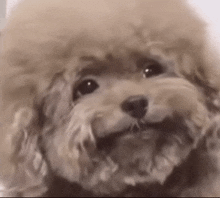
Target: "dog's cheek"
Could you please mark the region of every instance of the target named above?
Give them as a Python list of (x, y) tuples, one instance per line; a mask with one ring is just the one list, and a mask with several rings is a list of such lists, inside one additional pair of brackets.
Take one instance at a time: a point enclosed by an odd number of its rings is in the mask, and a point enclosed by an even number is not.
[(80, 168), (78, 159), (79, 157), (79, 150), (75, 149), (70, 150), (67, 145), (68, 144), (65, 140), (64, 142), (61, 136), (60, 138), (57, 133), (57, 137), (48, 137), (45, 139), (51, 139), (44, 145), (46, 153), (45, 152), (46, 158), (47, 158), (51, 168), (55, 174), (64, 178), (72, 182), (78, 182), (80, 177)]
[(47, 189), (46, 185), (44, 185), (44, 178), (47, 174), (47, 165), (42, 156), (38, 147), (38, 134), (34, 130), (34, 126), (31, 127), (31, 123), (34, 113), (29, 109), (20, 109), (16, 112), (13, 123), (11, 127), (10, 142), (14, 149), (11, 156), (11, 161), (14, 165), (14, 173), (9, 180), (9, 189), (11, 188), (25, 196), (38, 196), (42, 193), (46, 191)]
[(44, 145), (46, 153), (46, 156), (49, 161), (51, 167), (56, 174), (67, 179), (72, 182), (79, 182), (82, 177), (85, 177), (92, 168), (91, 159), (91, 154), (93, 153), (94, 147), (91, 140), (87, 137), (90, 137), (86, 131), (81, 131), (82, 127), (80, 125), (79, 129), (74, 122), (73, 126), (68, 129), (61, 128), (56, 131), (52, 134), (44, 138)]
[[(162, 87), (161, 85), (162, 88), (159, 87), (153, 96), (155, 99), (155, 103), (164, 106), (169, 109), (174, 113), (187, 120), (195, 127), (197, 128), (197, 129), (194, 134), (192, 134), (196, 139), (202, 137), (204, 134), (202, 129), (206, 127), (209, 122), (209, 120), (208, 111), (206, 107), (205, 102), (203, 99), (202, 93), (199, 93), (197, 89), (192, 85), (184, 81), (182, 82), (181, 80), (182, 83), (175, 85), (167, 87)], [(172, 83), (175, 84), (175, 82)]]

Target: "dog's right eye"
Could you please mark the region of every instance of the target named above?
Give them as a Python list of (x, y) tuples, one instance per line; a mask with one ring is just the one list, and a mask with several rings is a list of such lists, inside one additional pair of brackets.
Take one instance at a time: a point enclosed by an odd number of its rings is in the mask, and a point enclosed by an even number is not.
[(91, 79), (89, 79), (82, 81), (76, 88), (74, 94), (74, 99), (78, 98), (83, 95), (89, 94), (93, 92), (98, 88), (99, 88), (99, 86), (96, 81), (95, 81)]

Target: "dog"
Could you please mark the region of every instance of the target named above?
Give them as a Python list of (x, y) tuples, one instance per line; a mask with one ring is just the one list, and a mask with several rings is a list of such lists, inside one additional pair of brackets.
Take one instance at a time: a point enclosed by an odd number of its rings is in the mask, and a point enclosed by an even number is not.
[(184, 0), (70, 0), (23, 0), (12, 13), (2, 34), (1, 67), (1, 177), (5, 187), (5, 196), (120, 196), (169, 196), (173, 197), (220, 196), (219, 184), (220, 158), (220, 116), (220, 102), (219, 57), (207, 39), (206, 25), (187, 4)]

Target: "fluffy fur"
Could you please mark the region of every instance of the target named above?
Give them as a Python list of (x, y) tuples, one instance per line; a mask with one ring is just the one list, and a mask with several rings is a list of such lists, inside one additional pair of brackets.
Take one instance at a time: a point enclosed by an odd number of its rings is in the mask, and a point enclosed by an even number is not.
[[(219, 62), (206, 37), (206, 26), (182, 0), (30, 0), (24, 0), (14, 11), (10, 17), (2, 35), (1, 68), (1, 157), (2, 179), (6, 185), (5, 195), (22, 196), (83, 196), (87, 195), (136, 196), (220, 196), (219, 185), (220, 156), (219, 139), (219, 94), (220, 88), (219, 75), (220, 69)], [(142, 96), (148, 103), (145, 115), (138, 119), (124, 110), (123, 105), (132, 96)], [(78, 88), (87, 78), (96, 83), (97, 89), (85, 94)], [(162, 71), (157, 75), (143, 77), (149, 65)]]

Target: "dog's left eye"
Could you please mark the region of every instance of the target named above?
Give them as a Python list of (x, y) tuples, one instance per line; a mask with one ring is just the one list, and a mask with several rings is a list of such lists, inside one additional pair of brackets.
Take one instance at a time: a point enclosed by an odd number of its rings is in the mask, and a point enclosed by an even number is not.
[(89, 94), (95, 91), (99, 86), (96, 81), (91, 79), (87, 79), (87, 80), (82, 81), (77, 87), (74, 94), (74, 98), (77, 98), (83, 95)]
[(138, 66), (142, 68), (143, 68), (143, 74), (145, 78), (148, 78), (162, 74), (164, 72), (163, 68), (158, 62), (146, 60), (142, 59), (144, 60), (140, 60), (138, 63)]

